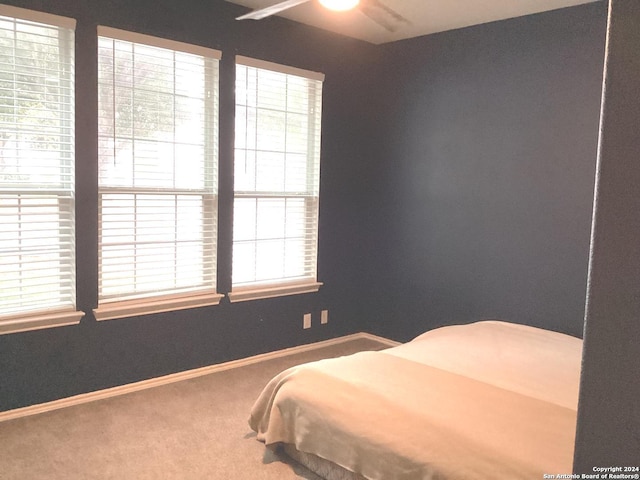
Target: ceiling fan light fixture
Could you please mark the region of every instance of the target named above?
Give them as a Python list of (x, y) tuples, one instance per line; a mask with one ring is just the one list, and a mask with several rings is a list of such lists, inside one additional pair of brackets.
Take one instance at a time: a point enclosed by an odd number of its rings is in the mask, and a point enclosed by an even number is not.
[(319, 0), (319, 3), (326, 8), (335, 11), (346, 11), (355, 8), (359, 4), (359, 0)]

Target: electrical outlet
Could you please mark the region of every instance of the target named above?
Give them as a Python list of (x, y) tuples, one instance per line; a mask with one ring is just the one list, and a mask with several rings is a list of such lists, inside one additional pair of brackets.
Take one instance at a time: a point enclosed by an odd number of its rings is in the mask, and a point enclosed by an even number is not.
[(322, 310), (321, 313), (321, 324), (327, 324), (328, 322), (328, 310)]
[(303, 327), (304, 329), (308, 329), (311, 328), (311, 313), (306, 313), (308, 314), (304, 314), (303, 321)]

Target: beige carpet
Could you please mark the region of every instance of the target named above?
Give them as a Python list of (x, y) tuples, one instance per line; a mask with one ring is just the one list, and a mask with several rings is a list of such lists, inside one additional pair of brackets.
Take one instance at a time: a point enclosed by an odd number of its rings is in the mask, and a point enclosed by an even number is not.
[(248, 413), (259, 392), (272, 376), (291, 366), (309, 361), (349, 354), (364, 350), (378, 350), (387, 347), (373, 340), (357, 339), (338, 344), (147, 390), (25, 418), (0, 423), (0, 480), (149, 479), (228, 479), (275, 480), (300, 479), (315, 480), (319, 478), (299, 465), (282, 459), (264, 448), (247, 425)]

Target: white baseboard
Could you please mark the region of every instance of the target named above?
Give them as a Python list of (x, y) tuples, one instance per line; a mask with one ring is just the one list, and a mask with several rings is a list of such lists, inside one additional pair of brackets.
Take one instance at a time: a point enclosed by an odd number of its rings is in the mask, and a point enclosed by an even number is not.
[(378, 336), (362, 332), (354, 334), (309, 344), (284, 349), (237, 360), (222, 363), (167, 375), (124, 385), (78, 395), (40, 404), (0, 412), (0, 422), (11, 420), (56, 410), (72, 406), (126, 394), (218, 372), (253, 364), (294, 354), (309, 351), (358, 339), (367, 339), (379, 342), (392, 347), (400, 343)]

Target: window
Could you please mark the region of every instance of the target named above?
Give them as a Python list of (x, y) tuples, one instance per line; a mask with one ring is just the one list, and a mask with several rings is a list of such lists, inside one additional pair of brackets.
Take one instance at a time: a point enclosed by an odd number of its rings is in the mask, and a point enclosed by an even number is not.
[(99, 103), (99, 308), (95, 311), (97, 320), (216, 304), (222, 296), (216, 293), (218, 102), (218, 51), (100, 26), (98, 30)]
[(302, 70), (238, 56), (236, 60), (236, 122), (235, 141), (232, 291), (229, 296), (231, 301), (235, 301), (317, 291), (320, 285), (316, 280), (318, 221), (322, 74)]
[(74, 36), (75, 22), (71, 19), (0, 5), (0, 313), (0, 333), (4, 333), (77, 323), (83, 314), (75, 309), (74, 194)]

